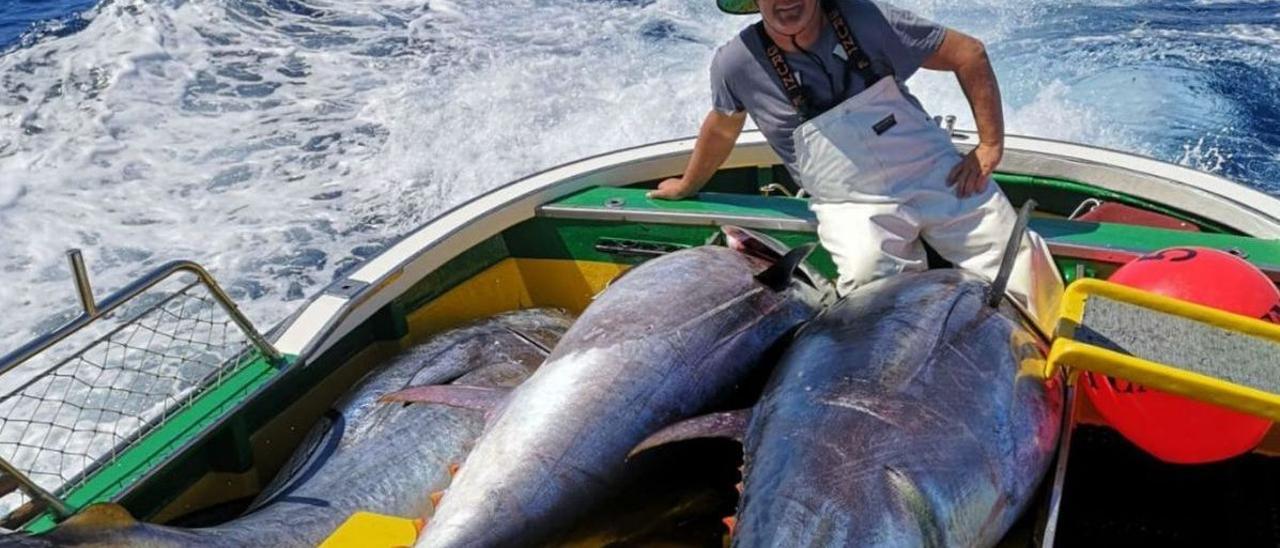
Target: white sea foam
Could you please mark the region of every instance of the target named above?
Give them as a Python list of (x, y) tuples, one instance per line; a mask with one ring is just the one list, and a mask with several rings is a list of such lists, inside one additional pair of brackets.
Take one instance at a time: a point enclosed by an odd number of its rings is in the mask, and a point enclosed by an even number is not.
[[(114, 0), (93, 13), (87, 28), (68, 36), (44, 39), (0, 57), (0, 288), (0, 349), (7, 349), (72, 317), (76, 307), (62, 250), (83, 248), (100, 296), (166, 260), (190, 257), (208, 266), (260, 327), (270, 327), (329, 282), (407, 231), (449, 207), (523, 174), (605, 150), (693, 134), (709, 104), (705, 68), (715, 47), (752, 19), (719, 14), (709, 0), (511, 0), (407, 0), (175, 1)], [(1228, 125), (1235, 107), (1223, 98), (1206, 105), (1188, 98), (1210, 96), (1203, 52), (1183, 44), (1209, 38), (1135, 24), (1121, 33), (1097, 32), (1077, 19), (1090, 5), (1041, 0), (902, 0), (897, 3), (971, 32), (988, 42), (1004, 85), (1009, 131), (1099, 144), (1178, 160), (1184, 145)], [(922, 72), (911, 87), (933, 113), (960, 115), (962, 127), (973, 127), (967, 104), (952, 75)], [(1274, 63), (1275, 28), (1244, 22), (1216, 32), (1217, 41), (1254, 46), (1223, 54), (1241, 63)], [(1175, 78), (1161, 77), (1159, 59), (1186, 55)], [(1053, 34), (1055, 16), (1073, 29), (1075, 42)], [(1147, 127), (1164, 112), (1175, 127)], [(1151, 101), (1124, 88), (1139, 80)]]
[(1194, 144), (1187, 144), (1183, 146), (1183, 155), (1177, 159), (1177, 163), (1211, 173), (1220, 172), (1225, 164), (1231, 160), (1231, 153), (1224, 153), (1216, 139), (1211, 140), (1201, 136)]

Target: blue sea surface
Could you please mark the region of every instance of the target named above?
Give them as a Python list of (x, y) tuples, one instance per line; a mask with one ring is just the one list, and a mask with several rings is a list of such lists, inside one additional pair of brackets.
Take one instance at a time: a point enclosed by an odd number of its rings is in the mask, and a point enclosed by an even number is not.
[[(694, 134), (710, 104), (707, 65), (716, 48), (753, 19), (720, 14), (709, 0), (0, 0), (0, 288), (0, 352), (61, 324), (78, 312), (62, 251), (82, 248), (100, 296), (164, 261), (189, 257), (207, 266), (260, 327), (273, 325), (313, 294), (418, 225), (455, 205), (515, 178), (567, 161), (605, 151)], [(1280, 0), (893, 0), (896, 4), (985, 40), (1001, 83), (1009, 132), (1098, 145), (1193, 167), (1280, 196)], [(922, 70), (909, 84), (930, 112), (959, 115), (962, 128), (973, 122), (953, 75)]]
[(0, 51), (5, 51), (20, 44), (24, 37), (34, 40), (42, 36), (71, 33), (82, 28), (88, 22), (80, 17), (81, 13), (97, 4), (97, 0), (0, 0)]

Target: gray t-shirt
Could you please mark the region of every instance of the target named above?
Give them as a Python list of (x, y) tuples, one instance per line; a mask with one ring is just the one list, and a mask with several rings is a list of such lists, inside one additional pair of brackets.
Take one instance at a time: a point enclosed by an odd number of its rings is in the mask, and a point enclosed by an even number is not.
[[(794, 174), (795, 156), (791, 133), (803, 121), (784, 92), (777, 74), (763, 59), (764, 48), (753, 26), (749, 26), (717, 50), (710, 69), (713, 107), (724, 115), (746, 110), (774, 149)], [(946, 28), (910, 12), (876, 0), (836, 0), (858, 43), (868, 56), (875, 74), (892, 74), (901, 85), (941, 45)], [(812, 56), (799, 52), (785, 52), (785, 59), (808, 91), (807, 97), (812, 104), (832, 106), (862, 91), (866, 86), (856, 71), (849, 71), (845, 82), (845, 53), (829, 24), (824, 23), (819, 40), (808, 49)], [(907, 93), (907, 99), (919, 106), (919, 101)]]

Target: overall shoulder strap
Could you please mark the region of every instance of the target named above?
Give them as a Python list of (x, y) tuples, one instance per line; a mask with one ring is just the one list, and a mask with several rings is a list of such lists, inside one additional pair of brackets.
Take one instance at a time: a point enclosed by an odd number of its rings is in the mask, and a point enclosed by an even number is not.
[(847, 56), (846, 65), (863, 79), (865, 87), (869, 87), (883, 76), (874, 71), (870, 58), (858, 42), (840, 9), (837, 0), (822, 0), (821, 5), (832, 27), (836, 37)]
[[(821, 112), (815, 112), (795, 72), (786, 61), (783, 51), (768, 34), (762, 20), (755, 23), (753, 27), (761, 43), (766, 64), (773, 70), (790, 102), (803, 119), (812, 118)], [(846, 55), (846, 70), (857, 73), (863, 81), (864, 87), (869, 87), (882, 77), (873, 68), (870, 58), (858, 43), (840, 9), (836, 0), (822, 0), (821, 8), (832, 27), (835, 35)]]
[(802, 118), (809, 118), (808, 107), (808, 100), (795, 73), (787, 62), (781, 49), (766, 32), (762, 19), (753, 25), (763, 48), (764, 58), (777, 76), (786, 95), (793, 106), (801, 114)]

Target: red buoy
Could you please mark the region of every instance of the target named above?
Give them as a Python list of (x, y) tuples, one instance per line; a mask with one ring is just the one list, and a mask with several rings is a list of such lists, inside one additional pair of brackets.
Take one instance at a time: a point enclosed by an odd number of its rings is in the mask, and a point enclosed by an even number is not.
[[(1086, 373), (1081, 378), (1081, 387), (1104, 418), (1126, 438), (1161, 460), (1177, 463), (1203, 463), (1227, 459), (1250, 451), (1260, 443), (1270, 427), (1272, 421), (1101, 375)], [(1280, 292), (1264, 273), (1243, 259), (1232, 254), (1208, 248), (1169, 248), (1134, 260), (1115, 271), (1109, 281), (1246, 316), (1280, 323)]]

